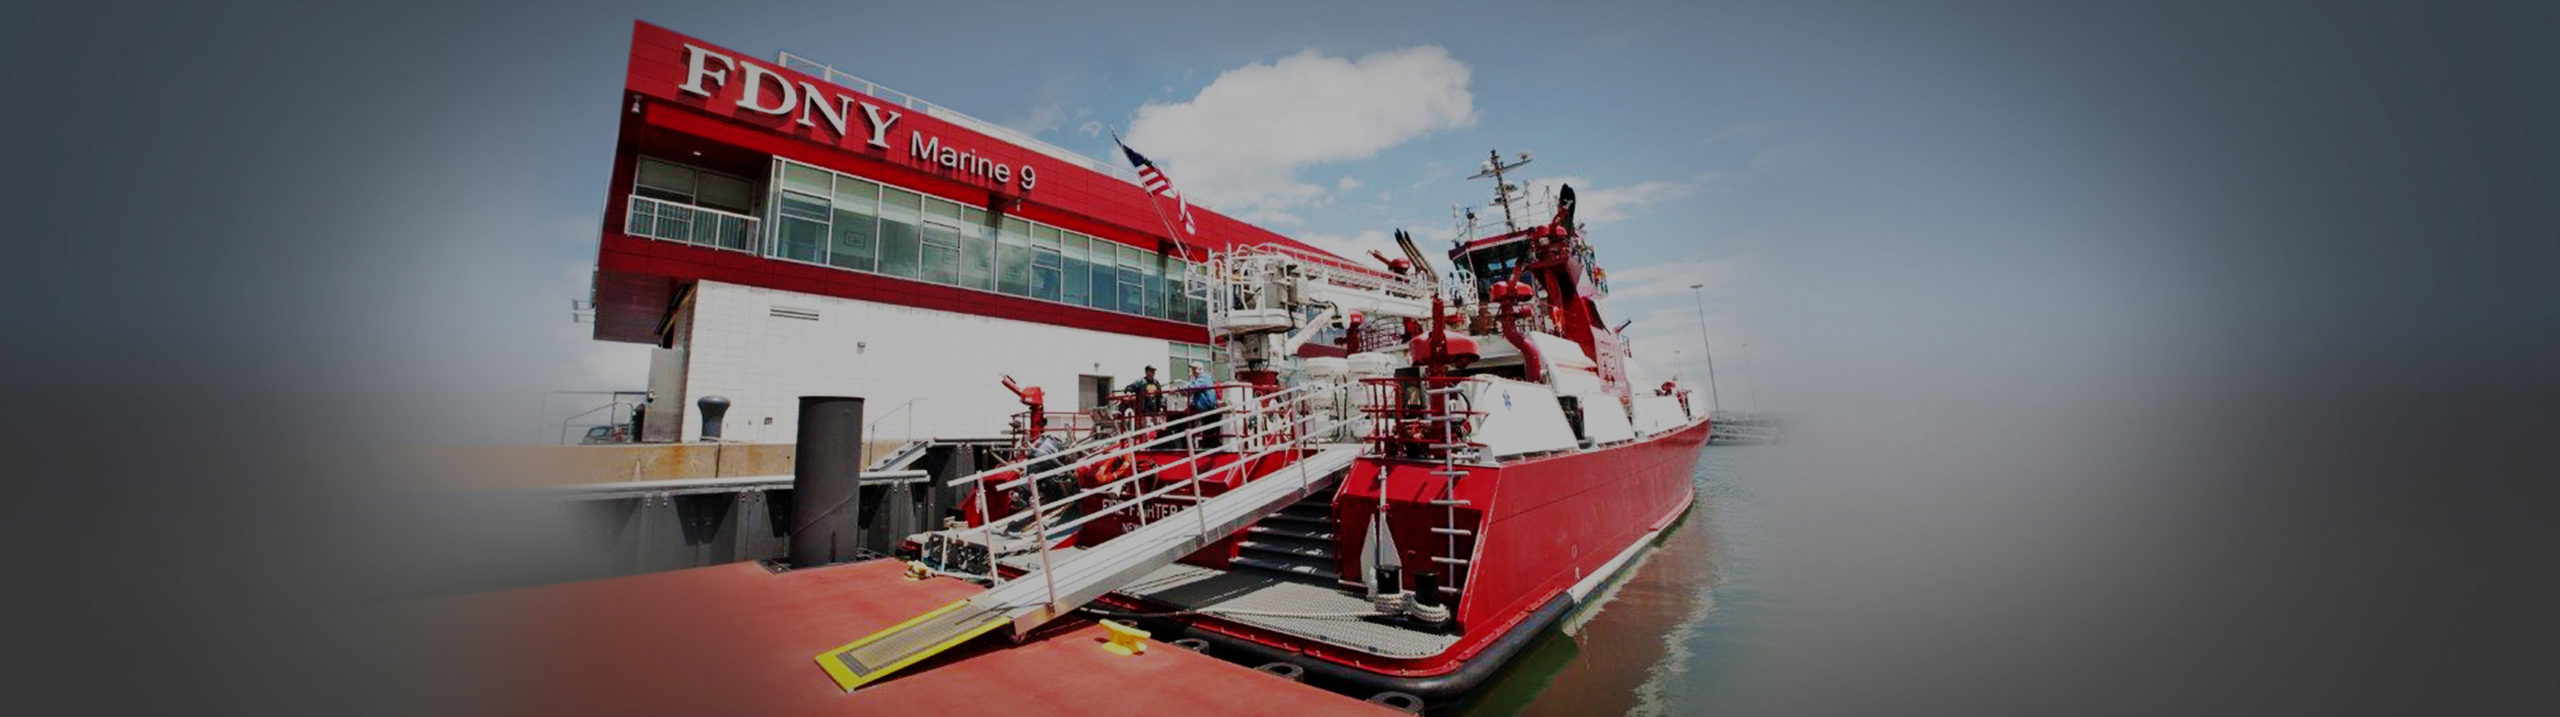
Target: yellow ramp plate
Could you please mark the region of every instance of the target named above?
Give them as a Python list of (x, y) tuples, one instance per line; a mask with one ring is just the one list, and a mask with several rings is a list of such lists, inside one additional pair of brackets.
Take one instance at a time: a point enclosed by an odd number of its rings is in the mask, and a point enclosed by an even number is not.
[(1000, 611), (976, 605), (963, 599), (856, 641), (821, 654), (815, 660), (847, 692), (1009, 623), (1009, 619)]

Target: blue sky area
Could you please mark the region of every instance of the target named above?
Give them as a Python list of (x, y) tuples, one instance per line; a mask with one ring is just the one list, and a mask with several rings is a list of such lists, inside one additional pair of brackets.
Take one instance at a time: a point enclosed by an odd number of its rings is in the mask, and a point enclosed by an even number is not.
[[(978, 13), (911, 4), (760, 9), (690, 6), (642, 7), (639, 18), (767, 59), (782, 49), (1092, 156), (1116, 159), (1106, 131), (1117, 128), (1201, 202), (1291, 236), (1349, 253), (1390, 246), (1386, 233), (1404, 227), (1438, 250), (1453, 232), (1452, 205), (1485, 203), (1491, 183), (1467, 180), (1491, 149), (1536, 154), (1521, 176), (1537, 189), (1574, 182), (1615, 293), (1608, 309), (1629, 328), (1653, 374), (1705, 380), (1693, 283), (1702, 283), (1723, 381), (1747, 381), (1744, 342), (1757, 360), (1778, 349), (1749, 320), (1756, 245), (1766, 241), (1767, 181), (1830, 143), (1803, 91), (1768, 90), (1827, 75), (1819, 63), (1797, 60), (1805, 44), (1765, 21), (1744, 25), (1697, 7), (1577, 11), (1569, 24), (1543, 12), (1364, 7), (1352, 16), (1298, 5), (1171, 9), (1024, 7)], [(522, 157), (547, 169), (518, 178), (557, 215), (558, 241), (525, 244), (526, 259), (560, 267), (558, 296), (527, 298), (557, 304), (576, 294), (578, 270), (592, 265), (594, 215), (600, 211), (629, 15), (600, 13), (560, 22), (538, 65), (510, 69), (556, 87), (523, 113)], [(562, 388), (637, 386), (645, 379), (641, 347), (579, 344), (564, 326)], [(1752, 405), (1747, 382), (1727, 395)]]

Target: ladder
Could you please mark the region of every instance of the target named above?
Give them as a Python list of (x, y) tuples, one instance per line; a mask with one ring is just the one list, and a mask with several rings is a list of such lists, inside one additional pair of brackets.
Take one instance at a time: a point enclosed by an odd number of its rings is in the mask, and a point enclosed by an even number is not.
[[(1313, 426), (1322, 416), (1304, 411), (1308, 397), (1328, 387), (1309, 385), (1239, 401), (1245, 408), (1231, 411), (1233, 404), (1157, 427), (1160, 431), (1197, 421), (1200, 425), (1101, 452), (1065, 465), (1025, 474), (1035, 458), (958, 479), (953, 484), (978, 483), (980, 493), (1028, 485), (1035, 505), (1013, 515), (989, 520), (981, 527), (988, 549), (988, 578), (999, 581), (990, 589), (819, 655), (815, 660), (847, 692), (984, 634), (1010, 625), (1017, 640), (1042, 624), (1224, 538), (1324, 488), (1360, 456), (1360, 446), (1319, 443), (1312, 438), (1331, 434), (1333, 426)], [(1057, 500), (1062, 504), (1092, 495), (1115, 495), (1124, 487), (1144, 487), (1136, 481), (1224, 452), (1237, 456), (1234, 461), (1111, 504), (1088, 515), (1054, 525), (1049, 524), (1035, 484), (1038, 479), (1158, 446), (1182, 445), (1214, 425), (1205, 421), (1239, 413), (1261, 426), (1215, 452), (1199, 453)], [(1052, 554), (1053, 537), (1089, 521), (1133, 509), (1145, 515), (1144, 500), (1161, 499), (1187, 487), (1196, 499), (1201, 481), (1239, 474), (1269, 456), (1297, 456), (1290, 465), (1151, 521), (1114, 539), (1066, 554)], [(1029, 541), (1015, 539), (1015, 554), (1038, 552), (1040, 569), (1007, 581), (997, 574), (996, 529), (1027, 518), (1034, 528)]]

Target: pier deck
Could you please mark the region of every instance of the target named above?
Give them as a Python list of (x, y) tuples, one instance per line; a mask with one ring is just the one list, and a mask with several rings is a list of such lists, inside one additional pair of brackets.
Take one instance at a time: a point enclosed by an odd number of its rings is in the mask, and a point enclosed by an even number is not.
[(1153, 641), (1143, 656), (1120, 657), (1101, 650), (1103, 628), (1082, 618), (1059, 619), (1019, 646), (999, 638), (983, 638), (853, 693), (844, 692), (809, 658), (851, 635), (867, 634), (980, 591), (956, 579), (907, 580), (897, 560), (874, 561), (775, 574), (749, 562), (457, 598), (433, 605), (470, 625), (495, 630), (464, 656), (472, 668), (500, 682), (482, 713), (529, 714), (1158, 714), (1215, 712), (1236, 714), (1393, 713), (1373, 705)]

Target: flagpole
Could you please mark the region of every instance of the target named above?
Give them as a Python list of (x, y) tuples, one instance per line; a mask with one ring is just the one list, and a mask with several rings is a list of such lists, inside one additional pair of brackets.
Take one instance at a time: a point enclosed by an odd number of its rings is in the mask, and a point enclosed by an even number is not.
[[(1177, 232), (1161, 209), (1160, 203), (1156, 201), (1157, 194), (1141, 185), (1141, 189), (1146, 195), (1151, 209), (1159, 219), (1160, 224), (1166, 231), (1166, 238), (1184, 249), (1184, 257), (1187, 262), (1190, 258), (1187, 251), (1189, 247), (1181, 238), (1181, 234)], [(1114, 127), (1111, 131), (1115, 146), (1124, 150), (1124, 160), (1127, 149)]]

